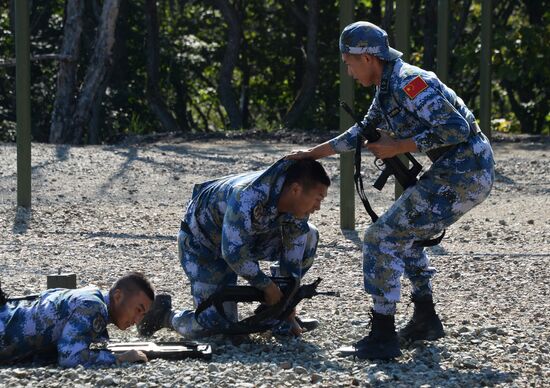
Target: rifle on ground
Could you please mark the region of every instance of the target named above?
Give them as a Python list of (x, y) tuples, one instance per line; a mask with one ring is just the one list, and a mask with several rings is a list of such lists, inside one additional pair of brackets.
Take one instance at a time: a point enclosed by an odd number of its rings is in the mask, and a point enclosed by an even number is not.
[(211, 360), (212, 356), (212, 349), (209, 344), (190, 342), (123, 342), (119, 343), (109, 343), (106, 348), (114, 354), (118, 354), (133, 350), (141, 351), (146, 354), (148, 360), (157, 359), (180, 360), (188, 358)]
[[(318, 295), (333, 296), (339, 296), (339, 292), (321, 292), (316, 289), (322, 279), (320, 278), (310, 284), (300, 285), (299, 280), (293, 277), (272, 277), (270, 278), (281, 290), (284, 296), (280, 302), (272, 306), (265, 305), (264, 292), (252, 286), (226, 286), (209, 297), (198, 306), (195, 312), (195, 319), (206, 329), (218, 334), (242, 335), (266, 331), (273, 328), (289, 317), (296, 306), (304, 299)], [(229, 319), (226, 314), (223, 306), (225, 302), (247, 303), (258, 302), (262, 303), (255, 310), (253, 315), (236, 322)], [(214, 307), (219, 315), (224, 321), (222, 326), (210, 327), (201, 317), (202, 313), (210, 307)]]
[[(373, 143), (379, 140), (381, 136), (377, 128), (378, 124), (383, 120), (380, 116), (364, 124), (361, 118), (357, 117), (347, 103), (341, 100), (340, 105), (353, 119), (361, 130), (357, 137), (354, 165), (355, 166), (354, 179), (357, 192), (363, 204), (373, 223), (377, 221), (379, 217), (372, 208), (365, 193), (361, 171), (361, 151), (363, 143), (363, 139), (368, 142)], [(382, 165), (376, 162), (381, 159), (375, 158), (375, 164), (382, 172), (373, 185), (380, 192), (385, 185), (389, 177), (393, 175), (398, 183), (405, 189), (416, 184), (418, 175), (422, 170), (422, 165), (409, 153), (403, 155), (413, 164), (410, 170), (397, 155), (393, 157), (381, 160)], [(424, 247), (433, 246), (439, 244), (445, 235), (445, 230), (441, 235), (433, 239), (415, 241), (413, 245)]]
[(32, 301), (38, 299), (40, 295), (41, 294), (32, 294), (21, 296), (17, 296), (11, 297), (4, 292), (1, 287), (1, 282), (0, 285), (0, 306), (2, 306), (7, 303), (10, 302), (28, 301)]

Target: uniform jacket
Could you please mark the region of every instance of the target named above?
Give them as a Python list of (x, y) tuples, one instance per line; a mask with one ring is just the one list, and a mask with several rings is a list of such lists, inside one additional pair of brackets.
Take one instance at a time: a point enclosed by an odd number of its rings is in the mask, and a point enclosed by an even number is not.
[[(295, 247), (295, 239), (309, 231), (307, 218), (298, 219), (289, 214), (280, 214), (277, 209), (277, 205), (285, 178), (286, 171), (293, 161), (280, 160), (264, 171), (229, 176), (195, 185), (192, 197), (183, 220), (182, 227), (186, 229), (190, 237), (186, 244), (200, 259), (202, 265), (207, 265), (209, 260), (225, 260), (233, 271), (250, 282), (253, 286), (262, 289), (269, 284), (270, 280), (259, 268), (258, 260), (262, 259), (255, 250), (261, 241), (276, 233), (280, 233), (283, 244), (283, 251)], [(287, 273), (300, 278), (300, 263), (281, 260), (281, 265)]]
[[(468, 149), (474, 149), (474, 155), (480, 155), (484, 153), (481, 148), (491, 147), (482, 136), (472, 136), (478, 131), (474, 116), (461, 99), (453, 90), (442, 83), (433, 72), (426, 71), (398, 59), (393, 62), (385, 62), (382, 76), (381, 85), (377, 87), (375, 97), (365, 118), (365, 122), (378, 117), (382, 118), (379, 128), (388, 132), (398, 139), (412, 138), (419, 151), (423, 152), (450, 145), (461, 144), (444, 156), (460, 159), (463, 152)], [(357, 135), (361, 127), (355, 125), (341, 135), (333, 139), (330, 144), (336, 152), (341, 152), (353, 150), (355, 146)], [(477, 151), (474, 144), (479, 144)]]
[(93, 366), (111, 365), (116, 361), (114, 355), (107, 351), (89, 350), (90, 343), (108, 341), (106, 326), (109, 321), (108, 304), (108, 296), (95, 287), (88, 287), (74, 290), (64, 289), (50, 289), (40, 294), (39, 298), (31, 302), (9, 302), (0, 308), (0, 362), (13, 362), (33, 356), (50, 358), (56, 354), (60, 366), (71, 367), (80, 364), (86, 367)]

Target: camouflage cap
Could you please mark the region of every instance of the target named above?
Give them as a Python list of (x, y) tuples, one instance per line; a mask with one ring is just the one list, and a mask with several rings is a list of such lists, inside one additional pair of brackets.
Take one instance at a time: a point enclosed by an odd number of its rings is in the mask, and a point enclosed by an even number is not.
[(394, 49), (389, 46), (388, 35), (383, 29), (371, 23), (363, 21), (358, 21), (346, 26), (340, 35), (339, 46), (341, 53), (356, 54), (361, 54), (366, 53), (387, 61), (392, 61), (402, 56), (401, 52)]

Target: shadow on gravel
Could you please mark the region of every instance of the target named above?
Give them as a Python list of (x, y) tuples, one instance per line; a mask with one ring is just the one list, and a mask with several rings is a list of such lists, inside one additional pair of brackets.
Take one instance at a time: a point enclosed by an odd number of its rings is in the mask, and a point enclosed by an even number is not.
[(127, 152), (125, 153), (126, 159), (122, 164), (118, 171), (109, 177), (107, 181), (99, 188), (98, 193), (99, 196), (105, 196), (108, 190), (112, 185), (113, 182), (121, 178), (126, 175), (130, 167), (138, 157), (137, 156), (138, 152), (136, 148), (128, 148)]
[[(267, 344), (258, 342), (252, 337), (247, 338), (242, 338), (240, 343), (233, 344), (221, 343), (217, 339), (207, 341), (214, 345), (215, 353), (212, 361), (219, 363), (231, 363), (238, 361), (244, 364), (257, 364), (264, 363), (271, 364), (276, 363), (283, 369), (289, 369), (301, 366), (307, 369), (311, 368), (311, 365), (317, 363), (320, 368), (321, 364), (325, 370), (344, 372), (348, 369), (340, 365), (338, 361), (330, 360), (331, 357), (327, 354), (328, 351), (302, 338), (295, 339), (291, 339), (284, 337), (273, 337), (277, 340), (276, 344)], [(302, 359), (296, 358), (296, 354), (308, 354)], [(220, 358), (221, 355), (231, 355), (231, 357)], [(284, 357), (286, 353), (289, 357)]]
[(13, 225), (12, 230), (13, 234), (24, 234), (27, 232), (32, 216), (32, 210), (21, 207), (17, 207)]
[[(379, 386), (392, 386), (399, 383), (413, 386), (432, 385), (440, 386), (442, 380), (446, 382), (442, 385), (457, 386), (491, 386), (506, 383), (511, 383), (518, 377), (517, 373), (504, 372), (490, 367), (478, 367), (476, 361), (466, 357), (462, 360), (457, 359), (458, 367), (441, 368), (441, 353), (449, 355), (450, 352), (446, 349), (432, 344), (419, 346), (415, 350), (412, 359), (406, 362), (385, 362), (373, 363), (373, 361), (364, 361), (369, 363), (367, 374), (371, 383), (387, 382)], [(381, 378), (381, 374), (386, 376)]]
[(513, 179), (509, 178), (497, 171), (495, 171), (495, 181), (497, 182), (501, 182), (506, 184), (515, 185), (516, 183)]
[[(51, 165), (68, 160), (70, 155), (70, 150), (71, 146), (67, 145), (57, 145), (55, 149), (56, 159), (52, 159), (52, 160), (41, 163), (32, 163), (31, 168), (31, 172), (33, 175), (33, 182), (36, 178), (36, 175), (40, 175), (42, 172), (41, 170)], [(12, 173), (14, 174), (0, 176), (0, 180), (12, 179), (17, 177), (17, 172)]]
[(56, 150), (56, 156), (58, 161), (64, 161), (68, 159), (70, 147), (69, 145), (56, 145), (55, 152)]
[[(195, 151), (190, 147), (182, 145), (160, 145), (155, 147), (161, 152), (171, 152), (179, 155), (183, 155), (201, 160), (208, 160), (212, 162), (234, 164), (238, 161), (242, 160), (242, 156), (251, 153), (251, 145), (244, 145), (228, 144), (222, 149), (214, 148), (207, 150), (199, 151)], [(262, 152), (271, 154), (280, 152), (267, 145), (255, 144), (254, 149), (255, 152)], [(261, 169), (267, 167), (265, 161), (246, 161), (251, 165), (250, 170)], [(274, 163), (278, 158), (282, 158), (284, 156), (281, 152), (279, 156), (272, 159)]]
[(114, 238), (127, 239), (146, 240), (169, 241), (176, 241), (176, 236), (157, 235), (135, 234), (124, 233), (102, 232), (86, 232), (84, 233), (80, 233), (85, 235), (89, 238), (101, 237)]
[(73, 235), (84, 236), (88, 238), (107, 238), (126, 239), (145, 240), (168, 241), (175, 241), (177, 240), (175, 235), (172, 236), (162, 235), (132, 234), (128, 233), (120, 233), (103, 231), (101, 232), (56, 232), (55, 234)]
[(359, 250), (362, 250), (363, 243), (358, 231), (356, 230), (351, 230), (341, 229), (342, 235), (348, 240), (352, 241)]

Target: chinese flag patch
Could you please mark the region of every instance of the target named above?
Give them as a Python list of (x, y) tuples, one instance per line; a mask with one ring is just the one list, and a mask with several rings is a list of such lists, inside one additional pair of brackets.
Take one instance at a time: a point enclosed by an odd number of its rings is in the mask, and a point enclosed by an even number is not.
[(419, 76), (416, 77), (403, 88), (403, 89), (407, 95), (410, 99), (414, 99), (417, 95), (428, 87), (427, 83)]

